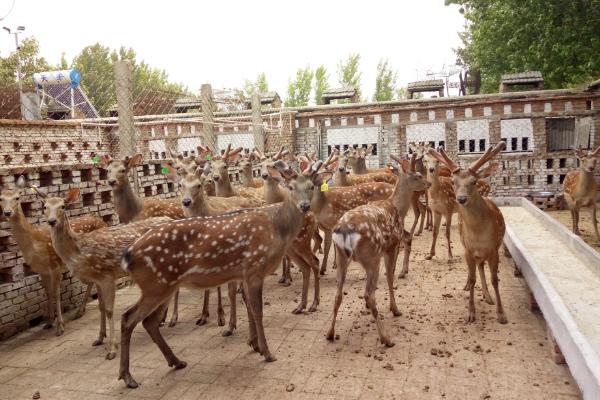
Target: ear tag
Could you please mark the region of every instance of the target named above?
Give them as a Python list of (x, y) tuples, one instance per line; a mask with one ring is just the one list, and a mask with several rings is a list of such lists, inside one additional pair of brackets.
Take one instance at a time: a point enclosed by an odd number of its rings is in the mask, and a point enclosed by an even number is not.
[(207, 161), (211, 161), (212, 159), (212, 158), (211, 154), (207, 154), (205, 157), (206, 162)]
[(170, 168), (167, 166), (163, 166), (161, 171), (162, 171), (163, 174), (168, 174), (170, 172)]
[(100, 161), (100, 157), (97, 155), (93, 155), (91, 158), (94, 163), (98, 163)]
[(326, 180), (327, 179), (323, 179), (323, 182), (321, 186), (321, 192), (325, 192), (328, 191), (328, 184)]

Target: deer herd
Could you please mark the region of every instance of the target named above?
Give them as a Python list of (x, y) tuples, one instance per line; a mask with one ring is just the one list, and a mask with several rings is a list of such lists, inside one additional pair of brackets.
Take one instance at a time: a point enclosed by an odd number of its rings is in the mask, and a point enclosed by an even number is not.
[[(383, 257), (392, 315), (401, 315), (394, 294), (395, 269), (400, 249), (404, 250), (400, 279), (407, 275), (413, 237), (432, 230), (431, 249), (426, 259), (435, 257), (437, 237), (444, 217), (449, 262), (453, 257), (450, 237), (453, 214), (459, 213), (459, 231), (468, 271), (465, 290), (469, 292), (467, 323), (475, 320), (474, 292), (477, 269), (485, 302), (496, 305), (498, 323), (507, 323), (498, 287), (498, 252), (506, 229), (499, 207), (486, 197), (491, 191), (487, 179), (499, 166), (491, 160), (506, 147), (503, 141), (486, 151), (464, 170), (442, 150), (411, 142), (409, 157), (389, 156), (399, 165), (378, 169), (367, 169), (366, 157), (372, 149), (333, 150), (325, 162), (309, 154), (294, 155), (282, 147), (277, 153), (248, 152), (228, 146), (221, 156), (202, 146), (191, 156), (169, 154), (172, 160), (163, 165), (168, 179), (179, 184), (180, 197), (171, 199), (140, 198), (131, 187), (129, 173), (141, 163), (140, 154), (118, 161), (104, 155), (100, 166), (108, 171), (108, 182), (113, 191), (115, 208), (121, 224), (109, 227), (98, 217), (70, 218), (67, 209), (79, 200), (80, 189), (69, 189), (65, 197), (54, 197), (19, 177), (14, 188), (1, 190), (1, 208), (28, 267), (39, 274), (48, 298), (47, 329), (56, 324), (56, 336), (65, 331), (59, 290), (63, 271), (67, 270), (89, 286), (76, 316), (81, 316), (93, 285), (97, 287), (101, 315), (99, 336), (92, 345), (101, 345), (106, 337), (106, 318), (109, 326), (107, 360), (116, 357), (118, 346), (114, 320), (116, 279), (128, 276), (139, 288), (140, 298), (121, 317), (119, 377), (132, 389), (138, 386), (130, 371), (129, 355), (133, 330), (140, 321), (171, 367), (178, 369), (187, 365), (174, 354), (159, 330), (173, 298), (171, 327), (178, 322), (178, 294), (181, 286), (204, 289), (204, 305), (197, 325), (204, 325), (209, 319), (209, 290), (217, 288), (219, 326), (226, 325), (220, 290), (226, 284), (230, 303), (229, 322), (222, 335), (231, 336), (236, 328), (236, 298), (240, 290), (248, 313), (249, 327), (248, 344), (268, 361), (276, 360), (267, 344), (263, 324), (263, 283), (282, 264), (281, 284), (291, 285), (290, 265), (297, 264), (302, 274), (301, 302), (292, 313), (314, 312), (320, 304), (319, 283), (327, 268), (330, 249), (333, 243), (337, 283), (332, 320), (326, 338), (336, 341), (335, 322), (344, 294), (343, 287), (350, 261), (359, 262), (366, 274), (364, 301), (373, 316), (382, 345), (395, 345), (379, 316), (375, 296), (379, 275), (379, 263)], [(565, 178), (565, 196), (573, 217), (573, 231), (578, 234), (579, 207), (592, 205), (595, 232), (599, 241), (594, 200), (596, 185), (592, 175), (600, 148), (592, 152), (576, 151), (582, 167)], [(47, 225), (30, 225), (22, 209), (20, 198), (35, 193), (42, 200)], [(242, 185), (231, 184), (230, 168), (238, 166)], [(484, 266), (487, 261), (495, 299), (488, 292)], [(416, 217), (407, 231), (404, 222), (411, 207)], [(309, 307), (309, 281), (313, 275), (314, 296)], [(320, 267), (317, 253), (323, 253)]]

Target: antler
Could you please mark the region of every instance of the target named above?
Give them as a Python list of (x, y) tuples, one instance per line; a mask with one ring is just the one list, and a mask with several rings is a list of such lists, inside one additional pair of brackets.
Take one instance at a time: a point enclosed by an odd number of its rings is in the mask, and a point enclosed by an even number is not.
[(337, 151), (332, 151), (328, 158), (325, 161), (322, 166), (322, 168), (326, 168), (337, 161), (338, 161), (338, 156), (336, 152)]
[(449, 158), (444, 149), (440, 148), (437, 151), (431, 148), (429, 149), (428, 150), (428, 154), (444, 164), (448, 166), (452, 173), (454, 173), (460, 170), (460, 167)]
[(600, 151), (600, 145), (599, 147), (595, 149), (592, 153), (592, 157), (593, 156), (599, 155), (598, 154)]
[(272, 159), (274, 160), (278, 160), (282, 158), (284, 154), (282, 153), (286, 150), (285, 145), (282, 145), (279, 150), (275, 155), (273, 155)]
[(225, 151), (222, 156), (223, 161), (224, 160), (228, 158), (231, 150), (231, 143), (229, 143)]
[(476, 173), (485, 163), (493, 158), (493, 157), (506, 148), (506, 144), (503, 140), (497, 144), (497, 145), (493, 147), (489, 147), (480, 158), (473, 163), (468, 168), (472, 173)]

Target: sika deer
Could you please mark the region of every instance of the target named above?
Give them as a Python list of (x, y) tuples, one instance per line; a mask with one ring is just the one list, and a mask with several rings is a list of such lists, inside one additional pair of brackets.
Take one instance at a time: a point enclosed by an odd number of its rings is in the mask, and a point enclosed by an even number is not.
[(114, 162), (107, 154), (101, 158), (102, 167), (108, 169), (108, 184), (113, 187), (115, 208), (121, 222), (125, 223), (150, 217), (166, 216), (174, 219), (183, 218), (183, 212), (178, 199), (140, 199), (133, 191), (129, 181), (128, 175), (130, 170), (138, 165), (143, 157), (140, 153), (132, 157), (127, 157), (121, 162)]
[[(116, 355), (116, 342), (114, 334), (114, 320), (113, 316), (116, 278), (126, 276), (126, 272), (119, 268), (122, 249), (126, 247), (152, 227), (171, 220), (167, 217), (151, 218), (124, 225), (120, 225), (82, 234), (75, 233), (65, 211), (66, 208), (76, 202), (79, 196), (79, 188), (70, 189), (66, 198), (48, 198), (46, 194), (36, 189), (37, 193), (45, 200), (45, 210), (51, 238), (54, 249), (72, 274), (85, 282), (92, 282), (96, 284), (101, 295), (101, 322), (105, 315), (109, 322), (109, 351), (106, 358), (113, 359)], [(99, 337), (92, 345), (96, 346), (102, 344), (106, 333), (101, 325)], [(165, 247), (165, 253), (169, 250)]]
[[(141, 295), (139, 300), (122, 315), (121, 358), (119, 378), (124, 380), (129, 388), (134, 388), (138, 385), (131, 375), (129, 367), (129, 356), (131, 336), (136, 325), (142, 320), (145, 328), (163, 354), (169, 365), (177, 369), (184, 368), (187, 364), (176, 357), (159, 331), (159, 322), (171, 296), (180, 285), (202, 288), (209, 288), (236, 281), (243, 282), (249, 321), (250, 346), (265, 357), (266, 362), (275, 360), (267, 345), (263, 325), (263, 306), (262, 291), (264, 278), (275, 270), (294, 239), (301, 229), (304, 214), (310, 210), (310, 200), (314, 186), (312, 180), (302, 175), (297, 176), (282, 161), (277, 165), (283, 175), (289, 178), (288, 187), (290, 194), (283, 203), (252, 210), (243, 210), (212, 217), (198, 217), (170, 222), (143, 235), (123, 253), (122, 269), (129, 273), (140, 289)], [(170, 251), (167, 255), (162, 251), (162, 240)]]
[(498, 268), (499, 260), (498, 249), (502, 243), (505, 231), (505, 223), (502, 214), (496, 205), (490, 200), (481, 196), (477, 186), (479, 178), (491, 173), (498, 165), (491, 164), (480, 173), (480, 169), (484, 164), (492, 159), (507, 146), (503, 141), (493, 147), (489, 147), (485, 153), (466, 170), (461, 170), (459, 166), (451, 160), (441, 148), (438, 153), (432, 149), (428, 150), (430, 155), (448, 166), (454, 175), (452, 179), (458, 205), (459, 219), (459, 230), (462, 243), (465, 249), (465, 256), (468, 267), (468, 280), (464, 290), (470, 291), (468, 312), (466, 322), (473, 322), (475, 318), (474, 289), (476, 281), (476, 267), (479, 271), (484, 297), (489, 304), (493, 304), (485, 278), (484, 265), (487, 260), (490, 269), (492, 286), (494, 287), (496, 300), (498, 322), (502, 324), (508, 323), (501, 302), (498, 284)]
[(576, 155), (579, 160), (581, 167), (580, 171), (572, 171), (568, 172), (563, 183), (564, 197), (567, 205), (571, 212), (572, 218), (573, 233), (577, 235), (581, 234), (579, 230), (579, 212), (581, 207), (591, 207), (592, 222), (595, 232), (596, 240), (600, 242), (600, 236), (597, 225), (596, 210), (597, 184), (594, 175), (598, 155), (600, 151), (600, 147), (592, 151), (584, 151), (580, 149), (574, 150)]
[(384, 172), (368, 173), (360, 175), (350, 175), (347, 167), (349, 162), (348, 153), (349, 155), (349, 150), (347, 150), (339, 156), (337, 148), (331, 155), (333, 168), (336, 172), (334, 178), (337, 186), (353, 186), (359, 184), (371, 182), (383, 182), (391, 184), (396, 184), (396, 177), (389, 168)]
[[(405, 217), (410, 205), (413, 192), (425, 190), (431, 185), (418, 173), (414, 172), (415, 155), (413, 154), (411, 171), (406, 168), (405, 172), (399, 174), (393, 193), (388, 199), (374, 202), (360, 206), (345, 213), (335, 226), (333, 232), (333, 239), (338, 262), (337, 277), (337, 291), (334, 305), (332, 322), (326, 338), (333, 341), (335, 337), (335, 325), (337, 314), (343, 298), (343, 287), (348, 266), (352, 260), (358, 261), (364, 269), (367, 275), (364, 299), (375, 320), (381, 343), (389, 347), (395, 345), (385, 331), (376, 306), (375, 292), (378, 282), (381, 256), (384, 260), (390, 300), (390, 309), (395, 317), (401, 315), (396, 304), (393, 283), (396, 263), (401, 243), (405, 240), (405, 236), (411, 235), (403, 229)], [(406, 267), (408, 264), (410, 247), (405, 249), (404, 261)], [(395, 161), (403, 162), (395, 157)]]
[(348, 163), (352, 169), (352, 173), (356, 175), (360, 175), (370, 173), (389, 173), (388, 168), (367, 168), (366, 163), (366, 156), (373, 153), (373, 145), (369, 145), (366, 149), (361, 147), (347, 154), (348, 159)]
[(263, 181), (256, 179), (254, 179), (253, 172), (253, 160), (260, 160), (253, 151), (248, 155), (243, 157), (239, 164), (240, 166), (240, 179), (243, 187), (252, 188), (259, 188), (263, 186)]
[[(24, 179), (21, 175), (17, 181), (15, 190), (3, 189), (0, 193), (0, 204), (4, 215), (8, 220), (12, 236), (23, 255), (24, 262), (28, 265), (33, 272), (38, 273), (47, 297), (47, 309), (45, 329), (51, 329), (56, 318), (56, 336), (64, 334), (64, 322), (62, 314), (61, 297), (61, 284), (63, 273), (66, 269), (64, 263), (56, 253), (52, 246), (49, 228), (30, 224), (21, 208), (21, 196), (27, 195), (25, 190), (26, 184)], [(72, 223), (74, 231), (80, 233), (88, 232), (108, 226), (103, 220), (97, 217), (88, 216), (74, 219)], [(86, 293), (76, 313), (76, 318), (82, 316), (85, 311), (86, 302), (93, 285), (88, 283)]]
[(265, 205), (262, 188), (255, 188), (239, 187), (234, 190), (229, 177), (229, 167), (236, 164), (239, 156), (243, 149), (241, 147), (234, 150), (231, 149), (231, 144), (229, 144), (223, 155), (220, 159), (212, 159), (210, 162), (210, 167), (213, 174), (213, 179), (215, 183), (216, 195), (219, 197), (225, 197), (240, 196), (255, 200), (257, 205)]

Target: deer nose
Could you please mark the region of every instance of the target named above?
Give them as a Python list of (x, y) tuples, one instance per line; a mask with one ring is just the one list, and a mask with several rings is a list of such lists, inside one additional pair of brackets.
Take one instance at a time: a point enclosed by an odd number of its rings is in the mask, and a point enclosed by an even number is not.
[(467, 201), (467, 197), (465, 196), (457, 196), (457, 199), (458, 203), (464, 205)]
[(435, 172), (435, 168), (429, 168), (429, 172), (431, 173)]
[(214, 175), (216, 176), (213, 176), (213, 180), (216, 182), (218, 182), (220, 178), (218, 175)]
[(56, 219), (52, 218), (53, 219), (48, 219), (48, 224), (51, 226), (55, 226), (57, 222)]
[(3, 213), (4, 216), (6, 217), (10, 217), (12, 214), (13, 213), (9, 210), (5, 210)]
[(337, 169), (341, 172), (344, 172), (344, 168), (342, 167), (341, 167)]
[(266, 180), (268, 177), (268, 173), (264, 172), (266, 173), (262, 173), (261, 175), (264, 180)]
[(300, 207), (301, 211), (305, 213), (309, 211), (310, 209), (310, 203), (308, 202), (302, 202), (300, 205)]
[(109, 178), (108, 183), (111, 186), (115, 186), (116, 184), (116, 180), (114, 179), (110, 179)]
[(192, 202), (191, 199), (187, 198), (185, 198), (182, 200), (182, 204), (184, 207), (188, 207), (190, 206)]

